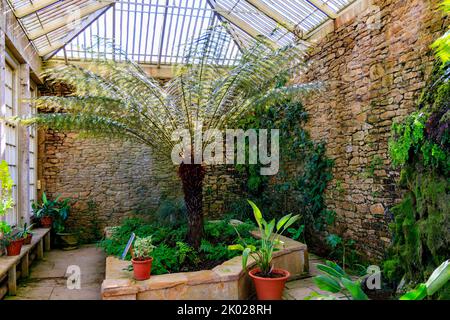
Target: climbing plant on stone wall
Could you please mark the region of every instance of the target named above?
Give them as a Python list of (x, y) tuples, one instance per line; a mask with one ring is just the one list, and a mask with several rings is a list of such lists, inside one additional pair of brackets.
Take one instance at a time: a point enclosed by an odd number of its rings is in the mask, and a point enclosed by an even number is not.
[[(394, 216), (394, 222), (390, 225), (393, 233), (393, 244), (388, 253), (388, 259), (384, 265), (385, 274), (393, 283), (398, 283), (402, 278), (408, 283), (414, 283), (422, 281), (429, 277), (433, 270), (450, 256), (450, 185), (449, 181), (450, 163), (450, 135), (449, 131), (450, 117), (450, 76), (448, 63), (444, 67), (438, 62), (420, 99), (418, 111), (411, 114), (402, 122), (394, 124), (392, 130), (392, 137), (389, 143), (389, 148), (393, 165), (401, 169), (400, 186), (407, 189), (402, 201), (392, 209)], [(447, 284), (440, 296), (450, 297), (450, 288)]]
[[(326, 209), (324, 198), (324, 192), (328, 183), (332, 178), (332, 171), (333, 161), (325, 156), (325, 144), (312, 141), (308, 133), (304, 128), (308, 115), (300, 101), (294, 97), (290, 96), (282, 100), (272, 103), (268, 103), (259, 106), (243, 117), (240, 123), (241, 128), (246, 130), (251, 128), (280, 129), (280, 170), (274, 178), (260, 175), (260, 164), (252, 165), (239, 165), (236, 169), (240, 187), (239, 192), (252, 199), (265, 209), (265, 214), (275, 216), (288, 213), (301, 214), (302, 218), (300, 224), (305, 225), (306, 237), (311, 236), (315, 231), (322, 230), (334, 221), (335, 213)], [(246, 207), (237, 203), (233, 211), (242, 213)], [(280, 86), (284, 79), (280, 78)]]

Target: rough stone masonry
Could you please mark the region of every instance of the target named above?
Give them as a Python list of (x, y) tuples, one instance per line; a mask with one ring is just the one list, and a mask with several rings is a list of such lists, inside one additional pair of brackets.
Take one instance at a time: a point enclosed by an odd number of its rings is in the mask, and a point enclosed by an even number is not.
[(438, 9), (439, 0), (376, 0), (362, 2), (354, 11), (350, 19), (345, 15), (335, 21), (335, 30), (320, 40), (311, 54), (309, 71), (306, 76), (306, 81), (322, 81), (325, 85), (325, 91), (313, 97), (304, 104), (310, 116), (307, 127), (314, 139), (327, 141), (327, 155), (335, 161), (334, 178), (327, 191), (327, 207), (337, 212), (337, 228), (346, 237), (354, 239), (359, 250), (372, 260), (381, 259), (390, 239), (388, 224), (391, 215), (389, 210), (402, 196), (396, 184), (399, 172), (392, 169), (388, 154), (388, 142), (393, 121), (398, 121), (415, 109), (417, 101), (433, 66), (434, 56), (429, 47), (433, 40), (443, 34), (447, 23)]

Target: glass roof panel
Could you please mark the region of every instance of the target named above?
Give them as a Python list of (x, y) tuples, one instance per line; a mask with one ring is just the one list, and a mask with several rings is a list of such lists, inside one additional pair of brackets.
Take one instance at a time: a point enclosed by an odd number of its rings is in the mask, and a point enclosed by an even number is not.
[(226, 65), (233, 64), (240, 56), (241, 49), (250, 46), (256, 37), (263, 36), (277, 47), (294, 42), (306, 45), (307, 36), (325, 22), (336, 17), (343, 9), (357, 0), (173, 0), (8, 0), (13, 11), (33, 44), (44, 59), (48, 59), (56, 53), (58, 57), (66, 57), (70, 59), (89, 59), (99, 54), (114, 58), (113, 52), (103, 39), (110, 39), (134, 60), (143, 64), (168, 65), (182, 63), (187, 43), (203, 34), (208, 28), (219, 25), (226, 29), (229, 36), (223, 44), (221, 55), (222, 63)]

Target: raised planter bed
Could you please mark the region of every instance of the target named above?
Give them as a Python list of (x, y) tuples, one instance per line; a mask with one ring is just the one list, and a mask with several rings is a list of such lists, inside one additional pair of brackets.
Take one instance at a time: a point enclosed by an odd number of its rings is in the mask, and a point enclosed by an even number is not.
[[(251, 280), (247, 273), (242, 270), (240, 255), (210, 270), (160, 275), (153, 275), (150, 279), (143, 281), (134, 281), (132, 272), (126, 271), (131, 261), (124, 261), (114, 257), (108, 257), (106, 261), (106, 278), (102, 284), (102, 299), (107, 300), (245, 300), (254, 295), (254, 288)], [(308, 263), (307, 245), (301, 243), (285, 237), (279, 239), (284, 242), (279, 247), (279, 251), (275, 252), (273, 262), (276, 267), (288, 270), (291, 274), (291, 278), (296, 278), (303, 274)], [(249, 258), (248, 269), (254, 265), (253, 261)], [(253, 236), (258, 237), (256, 231)]]

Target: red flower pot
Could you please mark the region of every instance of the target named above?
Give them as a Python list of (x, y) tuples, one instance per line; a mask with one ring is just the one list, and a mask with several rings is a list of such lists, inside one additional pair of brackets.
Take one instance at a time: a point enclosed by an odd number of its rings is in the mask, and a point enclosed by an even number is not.
[(134, 278), (139, 281), (146, 280), (150, 278), (152, 264), (153, 258), (148, 258), (150, 259), (142, 260), (138, 260), (132, 259)]
[(46, 216), (45, 216), (41, 218), (40, 221), (41, 226), (45, 228), (51, 228), (52, 226), (53, 221), (52, 217)]
[(22, 246), (24, 242), (24, 239), (19, 239), (17, 240), (12, 240), (6, 248), (7, 250), (7, 255), (10, 256), (16, 256), (20, 254)]
[(253, 280), (256, 290), (258, 300), (281, 300), (285, 284), (290, 275), (288, 271), (281, 269), (273, 269), (272, 273), (278, 276), (277, 277), (269, 278), (261, 277), (256, 274), (260, 272), (259, 268), (249, 271), (249, 275)]
[(30, 232), (30, 235), (29, 233), (25, 239), (24, 238), (24, 243), (22, 244), (27, 245), (31, 244), (32, 236), (33, 236)]

